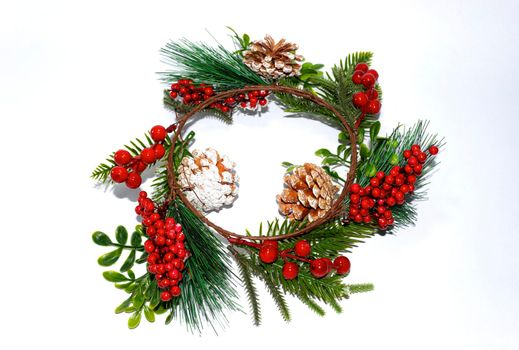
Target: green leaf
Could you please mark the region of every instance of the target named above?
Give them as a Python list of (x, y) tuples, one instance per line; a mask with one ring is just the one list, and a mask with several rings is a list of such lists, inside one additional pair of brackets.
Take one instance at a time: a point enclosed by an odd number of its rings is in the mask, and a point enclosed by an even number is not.
[(115, 283), (115, 285), (114, 286), (119, 289), (126, 290), (126, 288), (127, 288), (134, 282), (127, 282), (125, 283)]
[(128, 237), (128, 233), (125, 227), (123, 226), (118, 226), (116, 229), (116, 238), (118, 242), (118, 243), (123, 245), (126, 244)]
[(119, 248), (111, 252), (107, 253), (103, 255), (98, 258), (98, 264), (102, 266), (110, 266), (114, 264), (119, 258), (122, 252), (122, 248)]
[(370, 163), (366, 168), (366, 175), (367, 177), (371, 177), (375, 176), (376, 172), (376, 166)]
[(243, 34), (243, 47), (244, 49), (248, 47), (250, 43), (250, 37), (247, 33)]
[(97, 231), (92, 234), (92, 240), (93, 240), (95, 244), (102, 246), (110, 246), (112, 243), (111, 238), (110, 240), (109, 236), (102, 232), (98, 231)]
[(137, 328), (140, 323), (141, 317), (141, 312), (142, 311), (138, 310), (132, 314), (128, 320), (128, 327), (131, 329)]
[(367, 146), (366, 144), (362, 143), (360, 146), (360, 155), (362, 159), (364, 159), (368, 158), (370, 154), (370, 150)]
[(174, 313), (174, 309), (171, 309), (171, 311), (166, 318), (165, 323), (166, 325), (170, 324), (173, 319), (175, 314)]
[(338, 136), (339, 143), (340, 142), (345, 144), (349, 144), (350, 142), (349, 136), (344, 132), (340, 132)]
[(118, 272), (114, 271), (105, 271), (104, 273), (103, 271), (103, 276), (107, 281), (112, 282), (119, 282), (128, 281), (128, 280), (125, 276)]
[(124, 301), (115, 309), (115, 313), (118, 314), (124, 312), (131, 304), (131, 297)]
[(315, 152), (315, 155), (319, 157), (327, 157), (332, 155), (332, 151), (331, 153), (328, 149), (322, 148)]
[(372, 142), (375, 142), (380, 130), (381, 126), (381, 125), (380, 121), (375, 121), (370, 128), (370, 138)]
[(120, 269), (121, 272), (125, 272), (129, 270), (133, 267), (135, 260), (136, 255), (136, 251), (134, 250), (132, 250), (123, 264)]
[(133, 297), (133, 304), (137, 309), (141, 308), (145, 301), (145, 299), (144, 294), (140, 293), (140, 291), (137, 291)]
[(127, 273), (130, 279), (133, 280), (135, 279), (135, 275), (133, 271), (132, 270), (128, 270)]
[(358, 130), (357, 141), (357, 143), (361, 144), (361, 142), (362, 144), (365, 137), (365, 130), (362, 128)]
[(154, 311), (149, 308), (148, 306), (144, 306), (144, 314), (147, 321), (153, 323), (155, 320), (155, 315)]
[(392, 165), (397, 165), (399, 162), (399, 156), (395, 153), (393, 154), (392, 154), (389, 160), (389, 163)]
[(131, 236), (131, 245), (135, 247), (141, 245), (142, 241), (141, 235), (136, 231), (134, 231)]
[(333, 157), (328, 157), (323, 159), (321, 163), (323, 164), (321, 165), (330, 165), (339, 163), (337, 158), (332, 156)]
[(289, 162), (285, 162), (287, 161), (284, 162), (283, 161), (281, 165), (286, 168), (294, 166), (293, 165), (293, 164)]

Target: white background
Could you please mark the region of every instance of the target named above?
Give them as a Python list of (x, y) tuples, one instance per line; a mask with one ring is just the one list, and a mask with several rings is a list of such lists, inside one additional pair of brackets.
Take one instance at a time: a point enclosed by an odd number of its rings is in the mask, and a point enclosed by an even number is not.
[[(519, 7), (516, 1), (297, 1), (186, 1), (142, 2), (4, 1), (0, 2), (0, 87), (2, 222), (0, 345), (4, 350), (37, 347), (70, 348), (156, 348), (193, 347), (267, 349), (279, 348), (422, 349), (519, 349), (518, 254), (517, 130), (519, 113), (517, 88), (519, 51), (517, 46)], [(375, 282), (376, 291), (344, 301), (344, 314), (320, 318), (292, 299), (293, 323), (284, 324), (271, 301), (264, 295), (262, 328), (253, 328), (247, 314), (231, 314), (229, 327), (218, 336), (208, 332), (201, 337), (187, 334), (181, 326), (143, 323), (136, 331), (126, 329), (126, 317), (112, 313), (124, 295), (103, 280), (95, 259), (106, 250), (91, 243), (91, 233), (98, 229), (111, 233), (117, 224), (135, 225), (131, 195), (119, 188), (114, 192), (95, 189), (89, 172), (112, 151), (157, 123), (166, 124), (173, 118), (161, 105), (162, 88), (154, 72), (164, 69), (157, 50), (169, 40), (185, 37), (210, 41), (206, 28), (223, 42), (229, 43), (225, 24), (259, 39), (266, 33), (296, 42), (307, 59), (330, 66), (351, 51), (374, 50), (373, 67), (378, 70), (385, 95), (381, 120), (386, 133), (400, 122), (410, 125), (420, 118), (431, 119), (431, 130), (446, 137), (447, 150), (438, 156), (441, 163), (430, 187), (430, 200), (419, 204), (419, 219), (416, 227), (400, 231), (396, 236), (374, 238), (353, 251), (350, 282)], [(211, 218), (235, 231), (253, 227), (276, 214), (274, 195), (281, 190), (282, 159), (295, 162), (316, 161), (313, 150), (335, 144), (336, 131), (313, 121), (284, 118), (272, 104), (269, 113), (254, 117), (239, 115), (231, 128), (211, 119), (197, 123), (198, 147), (213, 146), (237, 161), (242, 181), (241, 195), (235, 206)]]

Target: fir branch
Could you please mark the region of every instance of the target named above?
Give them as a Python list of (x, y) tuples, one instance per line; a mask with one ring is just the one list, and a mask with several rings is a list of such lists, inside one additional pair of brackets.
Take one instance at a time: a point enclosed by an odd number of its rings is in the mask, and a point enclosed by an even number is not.
[(186, 237), (186, 247), (190, 254), (186, 262), (186, 273), (181, 285), (182, 291), (182, 297), (173, 299), (165, 305), (171, 312), (171, 318), (178, 318), (191, 331), (200, 332), (207, 323), (216, 331), (216, 323), (223, 327), (226, 322), (226, 315), (229, 311), (240, 310), (236, 301), (237, 297), (234, 276), (231, 269), (231, 262), (221, 241), (215, 237), (205, 224), (185, 206), (180, 200), (176, 199), (170, 206), (168, 214), (183, 226)]
[(266, 287), (274, 301), (283, 319), (287, 322), (291, 320), (289, 309), (285, 299), (278, 286), (274, 284), (265, 271), (258, 265), (251, 262), (249, 258), (242, 254), (237, 252), (234, 254), (238, 255), (243, 264), (249, 267), (250, 271), (264, 282)]
[(204, 43), (197, 43), (184, 39), (180, 39), (182, 40), (169, 42), (161, 51), (164, 58), (164, 62), (172, 66), (171, 70), (159, 73), (163, 82), (170, 84), (184, 78), (191, 78), (196, 84), (203, 83), (209, 84), (219, 91), (240, 88), (247, 85), (266, 85), (267, 83), (263, 79), (244, 64), (240, 55), (232, 53), (218, 43), (215, 48)]
[(347, 290), (348, 294), (363, 293), (371, 291), (375, 290), (374, 289), (374, 285), (370, 283), (365, 283), (367, 284), (355, 284), (347, 285)]
[(316, 314), (320, 316), (324, 316), (325, 312), (323, 308), (313, 300), (306, 295), (297, 295), (298, 299), (311, 310), (315, 312)]
[[(114, 152), (106, 158), (106, 162), (100, 164), (92, 171), (91, 178), (95, 180), (100, 183), (103, 183), (108, 185), (113, 184), (113, 182), (110, 177), (111, 170), (116, 164), (113, 159)], [(123, 147), (134, 157), (140, 154), (143, 149), (149, 147), (153, 146), (155, 144), (148, 133), (144, 133), (144, 140), (136, 138), (128, 143)], [(169, 138), (166, 138), (163, 145), (167, 153), (168, 152), (171, 144)], [(148, 165), (148, 167), (154, 166), (157, 162)]]
[(252, 315), (254, 325), (258, 327), (261, 323), (261, 313), (259, 301), (259, 297), (253, 279), (251, 272), (250, 265), (246, 264), (243, 256), (235, 251), (234, 256), (237, 263), (241, 279), (243, 283), (243, 286), (247, 294), (247, 298), (249, 303)]

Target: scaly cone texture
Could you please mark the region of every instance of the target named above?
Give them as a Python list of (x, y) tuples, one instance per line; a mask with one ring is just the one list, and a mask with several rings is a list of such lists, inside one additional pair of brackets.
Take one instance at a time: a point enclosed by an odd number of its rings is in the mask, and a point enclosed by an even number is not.
[(235, 165), (227, 156), (222, 156), (214, 149), (207, 148), (205, 151), (195, 150), (192, 153), (193, 157), (184, 157), (178, 169), (179, 175), (179, 182), (188, 200), (196, 207), (200, 210), (207, 212), (220, 209), (226, 205), (230, 205), (236, 198), (238, 194), (238, 178), (234, 169)]
[(243, 53), (244, 64), (263, 77), (276, 80), (285, 77), (300, 75), (299, 74), (303, 57), (294, 53), (298, 48), (297, 44), (286, 42), (284, 38), (276, 43), (270, 35), (266, 35), (264, 40), (259, 40), (252, 42), (250, 48)]
[(277, 198), (280, 213), (293, 220), (303, 220), (308, 217), (309, 223), (325, 216), (330, 209), (338, 188), (332, 183), (331, 178), (322, 168), (314, 164), (306, 163), (302, 166), (298, 167), (290, 174), (286, 174), (284, 178), (285, 187), (282, 192)]

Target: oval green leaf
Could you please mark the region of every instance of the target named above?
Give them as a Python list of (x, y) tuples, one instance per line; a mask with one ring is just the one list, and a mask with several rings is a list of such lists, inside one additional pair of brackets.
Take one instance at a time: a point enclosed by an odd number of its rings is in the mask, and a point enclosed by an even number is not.
[(116, 229), (116, 238), (119, 244), (123, 244), (122, 245), (126, 244), (126, 243), (128, 239), (128, 233), (125, 227), (123, 226), (118, 226)]
[(145, 318), (146, 318), (148, 322), (153, 323), (155, 320), (155, 315), (154, 311), (149, 308), (150, 307), (144, 306), (144, 312)]
[(379, 121), (375, 121), (370, 128), (370, 138), (372, 142), (375, 142), (378, 135), (381, 127), (381, 123)]
[(95, 244), (102, 246), (110, 246), (112, 243), (111, 238), (110, 240), (109, 236), (102, 232), (98, 231), (97, 231), (92, 234), (92, 240), (93, 240)]
[(121, 272), (125, 272), (129, 270), (133, 267), (135, 261), (136, 251), (134, 250), (132, 250), (125, 261), (122, 265), (120, 269)]
[(140, 323), (141, 318), (141, 314), (140, 310), (139, 310), (132, 314), (128, 320), (128, 327), (131, 329), (137, 328)]
[(128, 280), (125, 276), (118, 272), (114, 271), (105, 271), (104, 273), (103, 271), (103, 276), (107, 281), (112, 282), (121, 282), (128, 281)]
[(122, 252), (122, 248), (119, 248), (111, 252), (107, 253), (103, 255), (98, 258), (98, 264), (102, 266), (110, 266), (114, 264), (119, 258)]
[(362, 143), (360, 146), (360, 155), (362, 159), (365, 159), (369, 157), (370, 155), (370, 150), (367, 146), (366, 144)]
[(132, 270), (128, 270), (127, 273), (130, 279), (134, 280), (135, 278), (135, 274)]
[(140, 307), (144, 304), (145, 300), (144, 294), (141, 293), (141, 289), (134, 294), (132, 301), (133, 299), (133, 305), (137, 308), (142, 308)]
[(327, 157), (332, 155), (332, 154), (328, 149), (322, 148), (315, 152), (315, 155), (319, 157)]
[(395, 153), (393, 153), (390, 158), (389, 163), (392, 165), (397, 165), (399, 162), (399, 158), (397, 154)]
[(366, 176), (371, 177), (375, 176), (376, 172), (376, 168), (373, 164), (369, 163), (366, 169)]
[(124, 312), (126, 308), (130, 306), (131, 302), (131, 297), (127, 299), (122, 303), (115, 309), (115, 313), (118, 314)]
[(365, 136), (365, 130), (362, 128), (358, 130), (357, 139), (357, 143), (361, 144), (362, 143), (363, 143)]

